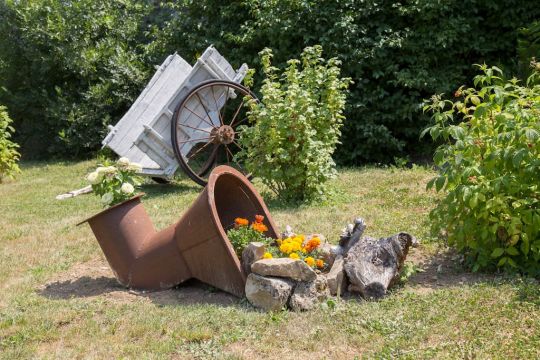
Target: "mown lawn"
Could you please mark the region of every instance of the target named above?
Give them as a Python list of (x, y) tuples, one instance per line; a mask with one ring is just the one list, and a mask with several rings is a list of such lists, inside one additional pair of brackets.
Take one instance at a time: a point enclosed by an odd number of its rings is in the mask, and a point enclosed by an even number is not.
[[(269, 195), (265, 197), (276, 222), (282, 228), (288, 223), (300, 232), (320, 232), (335, 242), (342, 227), (355, 216), (363, 216), (368, 222), (367, 235), (380, 236), (407, 231), (418, 237), (423, 244), (410, 253), (408, 262), (426, 271), (411, 275), (408, 281), (396, 288), (382, 301), (366, 302), (358, 298), (347, 298), (321, 306), (320, 310), (307, 313), (263, 313), (251, 307), (248, 303), (201, 284), (191, 283), (170, 291), (143, 294), (130, 292), (117, 285), (88, 226), (74, 226), (78, 222), (100, 210), (99, 202), (91, 194), (59, 202), (54, 199), (57, 194), (84, 186), (83, 176), (94, 163), (32, 163), (23, 165), (23, 173), (16, 181), (0, 184), (0, 357), (8, 359), (39, 358), (169, 358), (279, 359), (430, 358), (540, 358), (540, 285), (534, 280), (495, 275), (473, 275), (461, 269), (458, 257), (430, 239), (428, 214), (436, 195), (424, 191), (425, 183), (434, 173), (422, 167), (405, 170), (373, 168), (342, 170), (334, 185), (338, 193), (332, 204), (295, 208), (281, 204)], [(201, 189), (187, 180), (180, 179), (173, 185), (145, 184), (144, 206), (159, 229), (179, 219)]]

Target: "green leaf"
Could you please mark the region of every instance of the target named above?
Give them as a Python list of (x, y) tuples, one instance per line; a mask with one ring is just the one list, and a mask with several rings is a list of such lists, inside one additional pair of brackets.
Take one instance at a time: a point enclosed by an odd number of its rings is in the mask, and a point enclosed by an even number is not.
[(505, 250), (507, 254), (512, 255), (510, 256), (515, 256), (519, 255), (519, 252), (515, 247), (511, 246), (513, 247), (509, 247)]
[(499, 267), (505, 264), (509, 259), (508, 257), (502, 257), (497, 264), (498, 268)]
[(436, 190), (437, 192), (441, 190), (443, 187), (445, 183), (446, 179), (444, 176), (440, 176), (436, 179), (435, 184)]
[(496, 248), (496, 250), (495, 248), (491, 254), (492, 259), (493, 258), (497, 258), (501, 256), (504, 252), (504, 249), (502, 248)]

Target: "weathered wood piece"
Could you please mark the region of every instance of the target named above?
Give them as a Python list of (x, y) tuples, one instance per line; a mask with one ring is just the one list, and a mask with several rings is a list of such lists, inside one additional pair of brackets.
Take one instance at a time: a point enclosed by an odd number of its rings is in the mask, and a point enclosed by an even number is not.
[(63, 200), (69, 198), (75, 197), (79, 195), (91, 193), (92, 189), (91, 185), (90, 185), (83, 188), (75, 190), (70, 191), (66, 193), (57, 195), (56, 198), (58, 200)]
[(377, 239), (366, 237), (357, 240), (355, 244), (351, 246), (347, 254), (344, 267), (350, 283), (349, 291), (354, 292), (358, 292), (366, 299), (377, 299), (383, 297), (388, 289), (397, 278), (414, 238), (410, 235), (406, 233), (400, 233), (390, 237)]

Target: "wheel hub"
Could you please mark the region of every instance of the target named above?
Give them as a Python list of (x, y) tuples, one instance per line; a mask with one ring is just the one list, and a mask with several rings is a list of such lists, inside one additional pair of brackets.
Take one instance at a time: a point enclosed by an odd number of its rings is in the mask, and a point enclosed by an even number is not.
[(214, 128), (212, 131), (213, 138), (213, 142), (217, 144), (223, 144), (227, 145), (233, 142), (235, 138), (235, 132), (233, 128), (231, 126), (227, 125), (223, 125), (218, 128)]

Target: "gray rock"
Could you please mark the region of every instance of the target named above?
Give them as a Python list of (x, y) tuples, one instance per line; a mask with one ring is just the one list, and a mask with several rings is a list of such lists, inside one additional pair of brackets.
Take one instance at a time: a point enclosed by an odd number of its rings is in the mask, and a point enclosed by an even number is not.
[(326, 275), (329, 291), (331, 295), (341, 295), (346, 291), (347, 287), (347, 279), (345, 275), (344, 266), (344, 259), (342, 255), (338, 255), (335, 260), (330, 270)]
[(295, 311), (302, 311), (311, 310), (321, 302), (328, 298), (330, 295), (325, 275), (319, 275), (314, 281), (304, 282), (299, 282), (296, 287), (289, 303), (290, 308)]
[(332, 267), (337, 256), (341, 255), (343, 254), (343, 250), (340, 246), (336, 245), (332, 245), (328, 243), (324, 243), (319, 249), (319, 253), (324, 262), (330, 267)]
[(364, 298), (379, 298), (385, 295), (387, 290), (396, 280), (407, 255), (412, 242), (413, 237), (406, 233), (400, 233), (393, 236), (377, 240), (369, 237), (364, 237), (351, 247), (347, 254), (344, 267), (350, 283), (349, 291), (359, 291)]
[(251, 273), (247, 278), (245, 289), (245, 293), (248, 300), (252, 305), (267, 311), (279, 311), (286, 305), (293, 290), (294, 284), (292, 281), (285, 279), (266, 277)]
[(274, 259), (262, 259), (252, 264), (251, 269), (253, 273), (265, 276), (273, 276), (289, 278), (300, 281), (313, 281), (316, 277), (315, 271), (311, 268), (302, 260), (286, 258), (276, 258)]
[(262, 258), (266, 250), (265, 244), (258, 242), (252, 242), (245, 247), (242, 253), (242, 266), (245, 274), (247, 275), (251, 273), (251, 265)]

